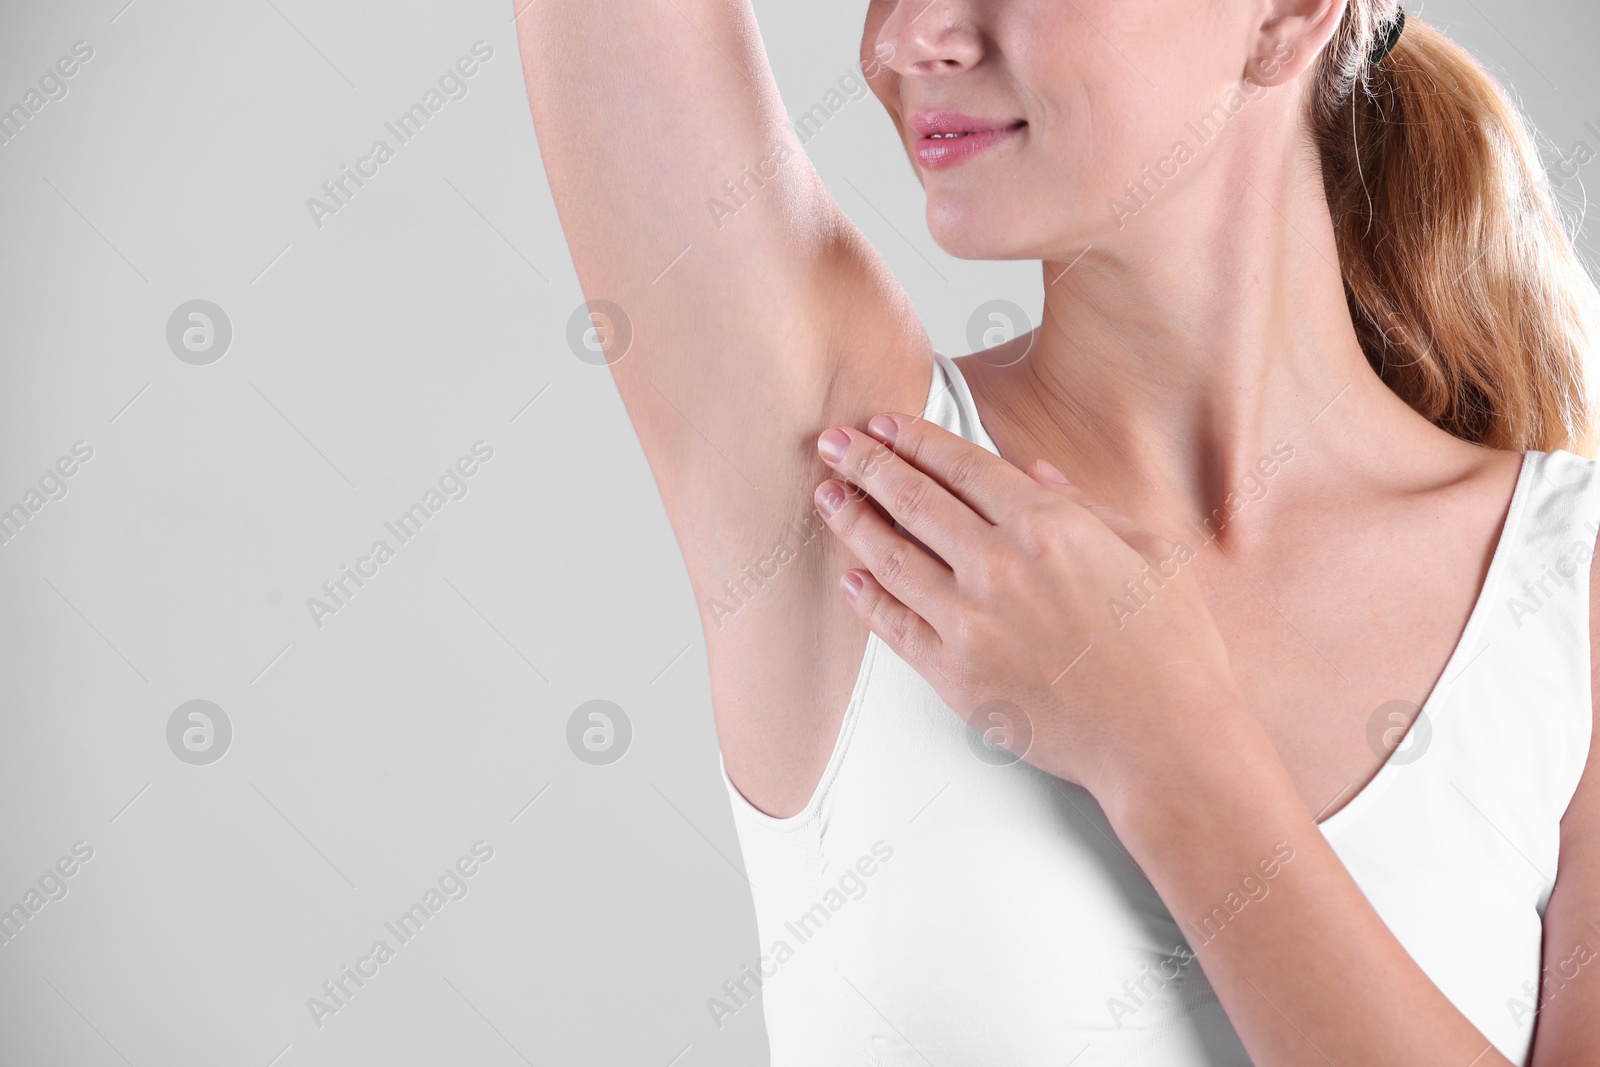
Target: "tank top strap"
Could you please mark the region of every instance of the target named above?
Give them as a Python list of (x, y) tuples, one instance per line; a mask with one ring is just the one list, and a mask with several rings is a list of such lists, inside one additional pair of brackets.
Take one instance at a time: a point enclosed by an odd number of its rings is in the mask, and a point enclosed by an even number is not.
[[(1600, 529), (1600, 462), (1557, 449), (1550, 452), (1529, 451), (1524, 459), (1525, 498), (1507, 520), (1504, 564), (1489, 595), (1487, 624), (1471, 652), (1497, 661), (1490, 671), (1499, 677), (1525, 679), (1519, 693), (1508, 693), (1498, 708), (1474, 699), (1485, 712), (1494, 711), (1492, 736), (1506, 755), (1533, 746), (1525, 755), (1535, 760), (1525, 770), (1535, 778), (1544, 767), (1557, 818), (1564, 810), (1587, 764), (1594, 719), (1591, 688), (1590, 566)], [(1462, 687), (1470, 692), (1478, 685), (1468, 675)]]
[(963, 374), (951, 358), (936, 353), (927, 401), (922, 417), (963, 438), (999, 456), (999, 450), (981, 423), (973, 396)]
[[(1588, 567), (1600, 529), (1600, 462), (1560, 450), (1528, 453), (1531, 480), (1517, 551), (1510, 569), (1520, 576), (1517, 590), (1507, 590), (1507, 616), (1514, 629), (1519, 629), (1546, 604), (1559, 602), (1558, 593), (1571, 593), (1587, 587)], [(1587, 595), (1577, 599), (1587, 606)]]
[[(1503, 813), (1506, 824), (1547, 827), (1558, 825), (1586, 765), (1593, 724), (1590, 684), (1589, 565), (1600, 524), (1600, 465), (1567, 452), (1526, 452), (1513, 498), (1481, 592), (1458, 645), (1400, 747), (1367, 786), (1321, 826), (1334, 839), (1364, 821), (1364, 812), (1396, 803), (1384, 795), (1397, 784), (1413, 806), (1425, 795), (1449, 797), (1454, 792), (1494, 791), (1497, 803), (1516, 810)], [(1502, 789), (1500, 782), (1518, 783), (1515, 791)]]

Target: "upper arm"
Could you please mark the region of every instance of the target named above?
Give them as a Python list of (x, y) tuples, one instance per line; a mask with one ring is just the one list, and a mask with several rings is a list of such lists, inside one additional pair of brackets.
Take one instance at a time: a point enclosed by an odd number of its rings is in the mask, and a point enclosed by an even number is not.
[(731, 774), (775, 810), (803, 801), (827, 759), (866, 635), (835, 587), (838, 575), (851, 561), (827, 533), (815, 536), (813, 489), (830, 474), (815, 452), (815, 437), (832, 424), (862, 425), (880, 411), (921, 412), (933, 363), (930, 343), (906, 296), (876, 253), (830, 198), (789, 125), (747, 0), (516, 0), (523, 67), (544, 166), (585, 299), (619, 305), (632, 329), (632, 347), (610, 368), (655, 478), (696, 593), (708, 643), (719, 735)]
[[(768, 527), (809, 509), (810, 437), (828, 424), (919, 401), (931, 358), (926, 335), (887, 269), (827, 193), (790, 126), (768, 64), (749, 0), (640, 0), (603, 4), (587, 0), (518, 0), (521, 57), (544, 166), (585, 298), (620, 306), (632, 331), (631, 349), (610, 367), (682, 542), (686, 523), (709, 518), (725, 540), (753, 521)], [(694, 558), (707, 539), (687, 530), (691, 569), (717, 566)]]
[[(1600, 1036), (1592, 1021), (1600, 1015), (1600, 710), (1595, 710), (1596, 721), (1586, 770), (1562, 821), (1559, 869), (1545, 917), (1543, 977), (1549, 980), (1537, 1022), (1531, 1063), (1536, 1067), (1560, 1067), (1567, 1064), (1594, 1062), (1600, 1054)], [(1593, 695), (1600, 699), (1600, 551), (1591, 562), (1590, 589), (1591, 686)]]

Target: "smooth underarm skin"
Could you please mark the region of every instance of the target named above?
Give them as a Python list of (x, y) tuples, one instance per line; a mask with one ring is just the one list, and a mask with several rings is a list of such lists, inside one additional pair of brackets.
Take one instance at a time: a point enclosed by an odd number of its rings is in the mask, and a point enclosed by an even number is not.
[[(732, 776), (766, 811), (796, 810), (805, 800), (826, 758), (867, 635), (830, 589), (845, 560), (824, 537), (803, 546), (792, 530), (817, 527), (809, 495), (824, 473), (810, 441), (829, 421), (862, 421), (880, 406), (913, 406), (927, 389), (932, 351), (899, 285), (822, 187), (784, 113), (748, 0), (646, 0), (601, 4), (585, 0), (517, 0), (521, 54), (541, 155), (586, 300), (619, 305), (632, 326), (632, 349), (610, 366), (659, 488), (696, 592), (708, 645), (720, 742)], [(724, 583), (751, 589), (745, 569), (785, 538), (799, 550), (780, 577), (744, 603)], [(713, 211), (708, 202), (728, 203), (726, 182), (745, 182), (746, 196), (738, 212)]]

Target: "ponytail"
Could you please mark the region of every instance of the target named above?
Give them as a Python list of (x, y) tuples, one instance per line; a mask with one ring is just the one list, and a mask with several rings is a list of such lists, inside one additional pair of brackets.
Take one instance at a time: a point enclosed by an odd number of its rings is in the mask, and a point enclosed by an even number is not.
[(1396, 47), (1375, 65), (1367, 58), (1399, 8), (1396, 0), (1350, 0), (1341, 27), (1324, 54), (1309, 103), (1349, 306), (1368, 362), (1392, 390), (1432, 423), (1465, 440), (1501, 449), (1593, 452), (1591, 413), (1584, 375), (1586, 351), (1600, 339), (1600, 294), (1584, 268), (1558, 216), (1542, 165), (1519, 113), (1498, 84), (1468, 53), (1410, 13)]

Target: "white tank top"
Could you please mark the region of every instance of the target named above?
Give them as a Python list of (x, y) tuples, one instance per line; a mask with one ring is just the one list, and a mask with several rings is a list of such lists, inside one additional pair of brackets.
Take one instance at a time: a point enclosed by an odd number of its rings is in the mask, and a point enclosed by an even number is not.
[[(1186, 935), (1124, 851), (1092, 796), (1025, 763), (998, 764), (921, 676), (872, 634), (829, 762), (809, 804), (793, 818), (775, 819), (750, 806), (723, 772), (754, 897), (761, 955), (707, 1003), (717, 1024), (759, 1005), (766, 1019), (773, 1067), (876, 1065), (1050, 1067), (1248, 1065), (1250, 1060), (1192, 955)], [(1525, 1063), (1532, 1035), (1544, 913), (1557, 867), (1560, 822), (1586, 764), (1592, 729), (1588, 565), (1600, 519), (1600, 465), (1567, 452), (1527, 452), (1483, 590), (1443, 675), (1402, 744), (1367, 785), (1320, 828), (1388, 926), (1440, 989), (1513, 1063)], [(958, 367), (940, 355), (923, 417), (997, 454)]]

